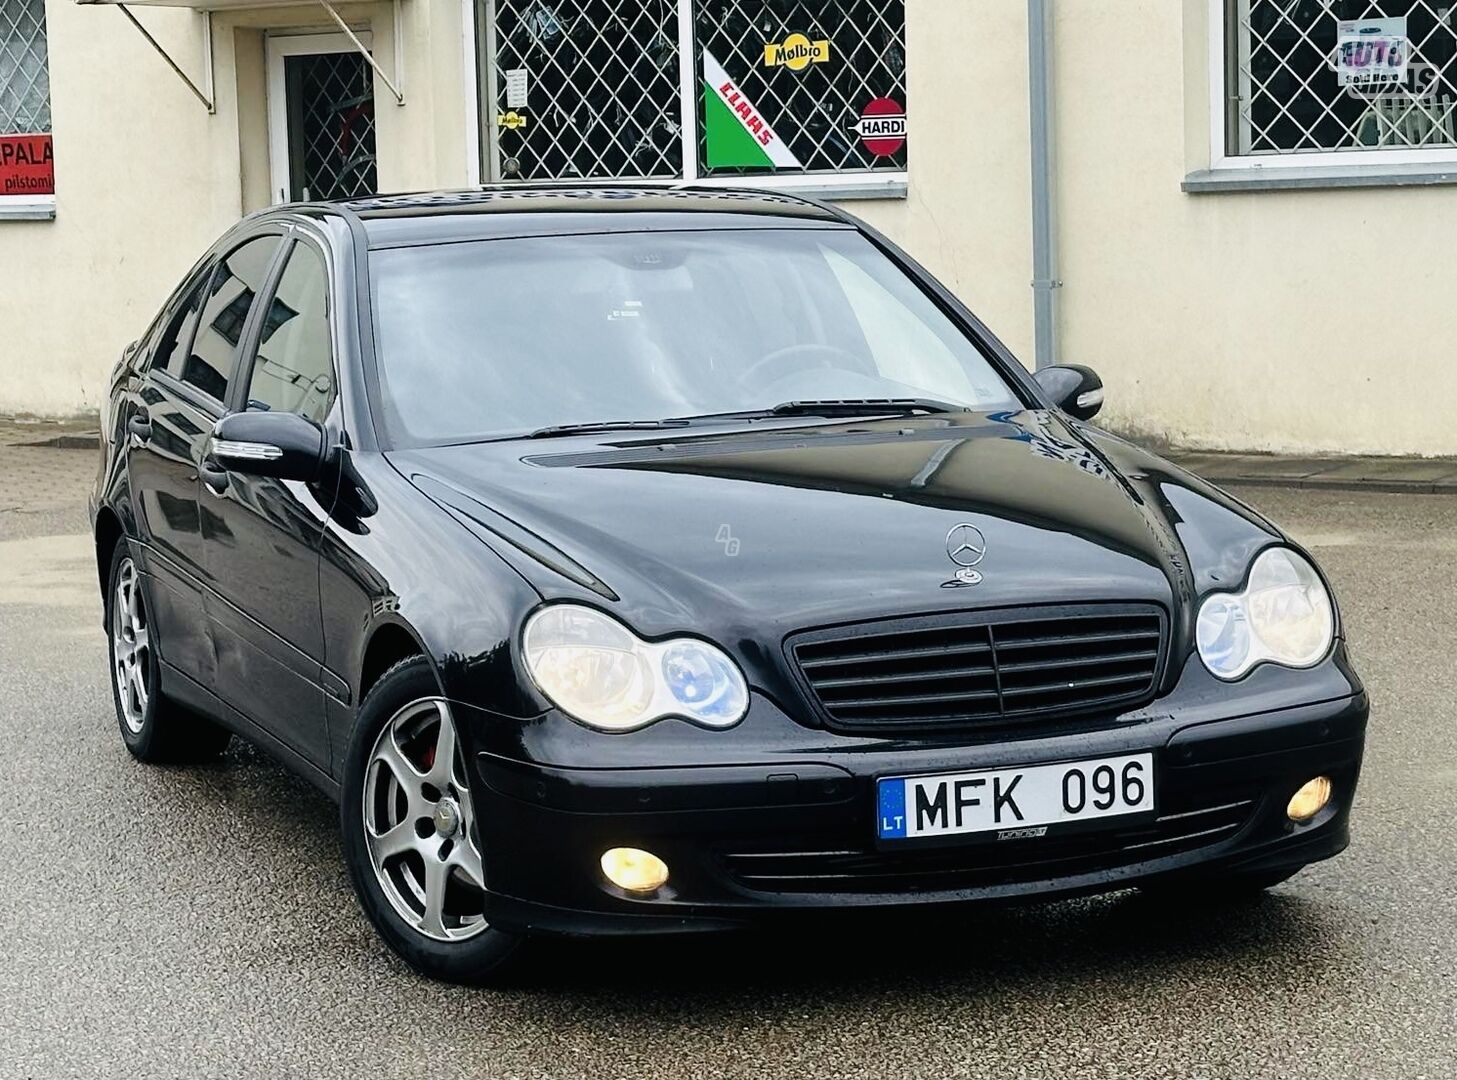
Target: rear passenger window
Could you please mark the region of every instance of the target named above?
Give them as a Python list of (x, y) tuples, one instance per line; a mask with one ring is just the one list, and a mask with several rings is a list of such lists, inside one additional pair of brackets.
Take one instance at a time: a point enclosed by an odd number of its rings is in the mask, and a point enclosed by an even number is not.
[(203, 307), (193, 344), (178, 378), (219, 401), (224, 399), (236, 349), (253, 300), (263, 285), (265, 275), (280, 242), (279, 236), (269, 235), (250, 240), (226, 256), (213, 276), (208, 297)]
[(183, 367), (183, 358), (189, 346), (197, 321), (198, 315), (211, 275), (205, 273), (190, 292), (177, 305), (165, 324), (152, 354), (151, 365), (153, 369), (166, 372), (178, 377)]
[(306, 243), (295, 243), (266, 315), (248, 388), (247, 409), (295, 412), (322, 424), (334, 397), (332, 354), (327, 305), (327, 280), (324, 262), (316, 249)]

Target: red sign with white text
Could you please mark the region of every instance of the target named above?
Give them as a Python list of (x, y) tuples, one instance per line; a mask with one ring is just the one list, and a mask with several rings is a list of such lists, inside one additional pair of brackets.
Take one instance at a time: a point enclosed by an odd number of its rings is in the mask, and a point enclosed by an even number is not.
[(54, 176), (52, 138), (50, 134), (23, 134), (19, 135), (0, 135), (0, 196), (54, 195)]
[(907, 137), (907, 127), (904, 107), (892, 98), (875, 98), (868, 102), (863, 111), (859, 122), (851, 127), (861, 136), (865, 148), (872, 154), (878, 156), (890, 156), (899, 152), (905, 145)]

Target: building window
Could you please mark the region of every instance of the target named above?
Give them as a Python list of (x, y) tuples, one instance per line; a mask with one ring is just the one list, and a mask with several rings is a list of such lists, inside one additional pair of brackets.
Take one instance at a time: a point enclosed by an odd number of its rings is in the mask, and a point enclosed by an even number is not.
[(0, 0), (0, 199), (50, 197), (54, 193), (49, 82), (44, 0)]
[(769, 178), (829, 178), (904, 174), (907, 166), (904, 0), (827, 0), (814, 4), (768, 0), (479, 0), (483, 174), (492, 180), (753, 177), (758, 184)]
[(1457, 9), (1448, 0), (1219, 0), (1226, 24), (1226, 154), (1239, 156), (1312, 155), (1353, 152), (1371, 155), (1370, 160), (1457, 156)]

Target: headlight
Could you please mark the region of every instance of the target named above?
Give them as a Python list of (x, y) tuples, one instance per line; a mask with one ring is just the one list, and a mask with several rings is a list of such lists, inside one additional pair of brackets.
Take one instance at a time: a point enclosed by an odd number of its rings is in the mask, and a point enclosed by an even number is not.
[(653, 644), (642, 640), (622, 624), (595, 609), (569, 604), (554, 604), (540, 608), (526, 621), (522, 648), (528, 672), (545, 695), (568, 715), (589, 726), (608, 731), (628, 731), (674, 715), (711, 728), (731, 727), (744, 717), (748, 702), (747, 687), (735, 664), (720, 648), (693, 638), (677, 638)]
[(1291, 667), (1310, 667), (1322, 659), (1330, 648), (1335, 628), (1332, 601), (1321, 579), (1309, 562), (1291, 549), (1278, 547), (1265, 550), (1253, 563), (1245, 589), (1236, 593), (1219, 593), (1209, 596), (1200, 607), (1197, 623), (1197, 645), (1204, 664), (1217, 677), (1228, 680), (1236, 679), (1263, 661)]

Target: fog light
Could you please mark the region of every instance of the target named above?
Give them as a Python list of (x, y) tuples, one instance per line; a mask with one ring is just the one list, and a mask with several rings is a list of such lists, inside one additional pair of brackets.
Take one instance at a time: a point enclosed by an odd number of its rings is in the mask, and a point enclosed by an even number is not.
[(1302, 823), (1312, 820), (1328, 803), (1332, 793), (1332, 782), (1328, 777), (1320, 776), (1307, 782), (1293, 795), (1287, 806), (1287, 815), (1293, 822)]
[(669, 877), (667, 865), (657, 856), (648, 851), (632, 848), (613, 848), (603, 853), (600, 862), (601, 868), (608, 880), (626, 891), (637, 893), (650, 893), (665, 884)]

